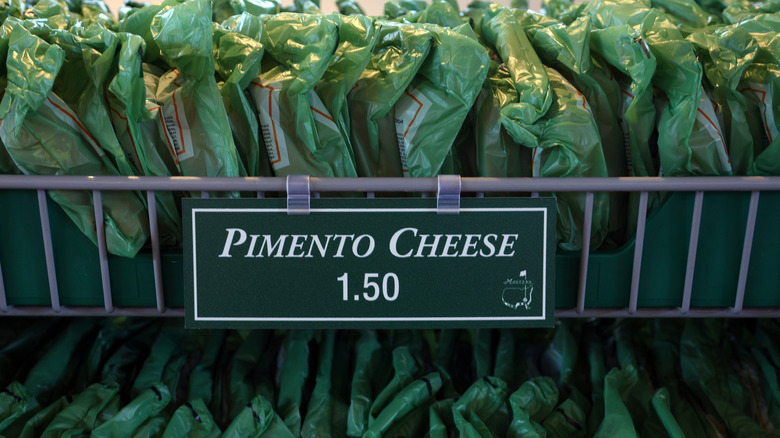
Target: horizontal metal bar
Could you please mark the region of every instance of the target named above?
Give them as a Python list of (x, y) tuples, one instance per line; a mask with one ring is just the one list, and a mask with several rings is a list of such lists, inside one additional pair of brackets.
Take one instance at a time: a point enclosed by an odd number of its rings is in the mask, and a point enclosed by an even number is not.
[(627, 308), (586, 308), (583, 313), (578, 313), (576, 308), (568, 309), (556, 309), (555, 314), (555, 318), (588, 318), (592, 317), (601, 318), (682, 318), (720, 318), (724, 317), (733, 318), (775, 318), (780, 317), (780, 308), (776, 307), (756, 308), (745, 308), (739, 313), (735, 313), (732, 308), (697, 308), (693, 307), (686, 313), (682, 313), (680, 308), (668, 308), (643, 308), (637, 309), (635, 313), (630, 313)]
[(60, 312), (53, 311), (51, 307), (41, 306), (9, 306), (8, 311), (0, 314), (0, 319), (3, 316), (109, 316), (113, 317), (126, 316), (143, 316), (184, 317), (184, 308), (169, 308), (163, 313), (159, 312), (156, 307), (133, 307), (121, 308), (115, 307), (111, 314), (107, 313), (104, 307), (94, 307), (90, 306), (78, 307), (62, 307)]
[[(691, 308), (687, 314), (682, 314), (679, 308), (661, 307), (663, 308), (641, 308), (632, 314), (625, 308), (586, 308), (583, 313), (579, 313), (574, 309), (555, 309), (555, 318), (587, 318), (591, 317), (606, 318), (626, 317), (639, 318), (677, 318), (681, 317), (708, 318), (775, 318), (780, 317), (780, 307), (744, 308), (740, 314), (734, 313), (732, 308)], [(116, 308), (108, 315), (103, 307), (62, 307), (61, 312), (57, 313), (47, 306), (9, 306), (8, 311), (0, 314), (0, 320), (5, 316), (109, 316), (113, 317), (124, 316), (145, 316), (184, 317), (184, 308), (167, 308), (164, 313), (160, 313), (156, 307), (138, 307)]]
[[(630, 177), (608, 178), (462, 178), (462, 192), (564, 192), (693, 191), (780, 191), (780, 177), (725, 177)], [(137, 190), (209, 192), (243, 191), (284, 192), (286, 188), (286, 179), (282, 177), (251, 177), (239, 178), (217, 177), (145, 177), (123, 176), (62, 176), (0, 175), (0, 189), (48, 189), (71, 190)], [(425, 192), (436, 193), (438, 184), (436, 178), (331, 178), (311, 177), (311, 192)]]

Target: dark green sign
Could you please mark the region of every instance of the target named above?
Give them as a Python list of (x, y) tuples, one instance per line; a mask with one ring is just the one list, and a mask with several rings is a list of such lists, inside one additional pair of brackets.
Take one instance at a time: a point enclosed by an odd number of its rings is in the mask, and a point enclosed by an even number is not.
[(437, 214), (435, 197), (402, 199), (312, 199), (309, 215), (288, 215), (285, 199), (188, 199), (184, 200), (185, 236), (186, 326), (192, 328), (237, 327), (276, 328), (300, 327), (321, 328), (523, 327), (549, 326), (553, 325), (555, 225), (555, 200), (546, 198), (462, 199), (459, 214)]

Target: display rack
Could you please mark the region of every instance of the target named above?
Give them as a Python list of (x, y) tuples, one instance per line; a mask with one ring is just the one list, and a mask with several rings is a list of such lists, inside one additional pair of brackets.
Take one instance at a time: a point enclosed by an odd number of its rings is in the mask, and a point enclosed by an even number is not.
[[(756, 235), (758, 218), (770, 225), (780, 223), (779, 199), (780, 177), (651, 177), (599, 178), (456, 178), (460, 185), (460, 196), (537, 196), (541, 193), (577, 192), (585, 194), (585, 219), (583, 224), (583, 236), (590, 236), (595, 192), (637, 192), (639, 196), (636, 236), (625, 249), (631, 282), (625, 286), (627, 305), (599, 305), (616, 302), (614, 298), (604, 301), (600, 295), (603, 282), (594, 280), (593, 261), (599, 253), (590, 251), (590, 240), (584, 237), (580, 254), (558, 254), (570, 265), (576, 262), (576, 296), (562, 297), (556, 302), (572, 305), (556, 306), (556, 317), (780, 317), (780, 277), (770, 277), (777, 269), (769, 269), (770, 279), (753, 280), (752, 291), (763, 291), (757, 305), (746, 305), (746, 293), (753, 260), (764, 255), (753, 252), (755, 242), (780, 250), (780, 240), (777, 233)], [(257, 198), (286, 195), (292, 177), (229, 178), (0, 175), (0, 194), (13, 192), (36, 193), (39, 218), (23, 217), (30, 222), (39, 220), (51, 306), (16, 305), (8, 300), (4, 277), (4, 261), (0, 258), (0, 316), (42, 315), (183, 316), (182, 307), (166, 305), (165, 272), (158, 234), (155, 192), (164, 191), (200, 192), (203, 198), (214, 192), (256, 193)], [(93, 192), (98, 241), (99, 267), (103, 306), (75, 306), (62, 304), (59, 290), (49, 211), (52, 207), (47, 199), (46, 190), (85, 190)], [(112, 289), (110, 260), (105, 241), (101, 195), (102, 191), (139, 191), (146, 194), (150, 227), (150, 255), (156, 306), (116, 306)], [(656, 264), (657, 260), (648, 261), (645, 253), (648, 224), (648, 198), (650, 193), (685, 194), (691, 201), (690, 214), (683, 215), (685, 222), (674, 219), (676, 228), (684, 229), (688, 239), (684, 265), (675, 268), (684, 270), (684, 277), (678, 304), (669, 305), (669, 299), (650, 306), (641, 305), (646, 290), (640, 294), (644, 263)], [(734, 209), (716, 199), (712, 203), (726, 209), (739, 216), (736, 222), (745, 225), (740, 229), (730, 228), (730, 235), (714, 229), (715, 236), (741, 240), (741, 254), (731, 257), (739, 263), (734, 289), (726, 284), (716, 288), (734, 299), (727, 304), (697, 305), (693, 295), (695, 278), (711, 266), (697, 270), (698, 251), (705, 241), (711, 248), (713, 236), (701, 237), (705, 195), (735, 194), (735, 205), (746, 207)], [(372, 199), (377, 193), (407, 193), (411, 196), (436, 196), (444, 178), (332, 178), (304, 177), (312, 197), (355, 192)], [(16, 214), (14, 205), (4, 205), (3, 216)], [(5, 248), (6, 254), (26, 251), (31, 248)], [(761, 199), (769, 209), (767, 214), (758, 214)], [(770, 261), (779, 267), (778, 259), (769, 254)], [(718, 224), (722, 217), (708, 218)], [(598, 272), (607, 279), (610, 272)], [(8, 243), (0, 240), (0, 249)], [(558, 286), (558, 294), (566, 291)]]

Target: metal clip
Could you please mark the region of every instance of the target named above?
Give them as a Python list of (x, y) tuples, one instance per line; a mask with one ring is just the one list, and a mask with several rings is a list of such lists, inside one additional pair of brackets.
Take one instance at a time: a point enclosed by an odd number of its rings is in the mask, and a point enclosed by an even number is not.
[(438, 181), (437, 204), (437, 214), (458, 214), (460, 209), (461, 187), (461, 177), (457, 175), (438, 175)]
[(290, 215), (306, 215), (310, 214), (310, 202), (311, 198), (310, 183), (310, 175), (288, 175), (286, 180), (287, 198), (287, 213)]

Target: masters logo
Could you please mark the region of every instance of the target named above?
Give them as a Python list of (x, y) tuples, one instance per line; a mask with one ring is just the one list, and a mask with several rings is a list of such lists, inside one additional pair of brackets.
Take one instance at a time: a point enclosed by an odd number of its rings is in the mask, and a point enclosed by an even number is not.
[(532, 301), (533, 283), (527, 279), (527, 271), (522, 270), (518, 278), (508, 278), (503, 283), (505, 287), (502, 294), (502, 303), (513, 310), (522, 307), (526, 310), (530, 310), (530, 305)]

